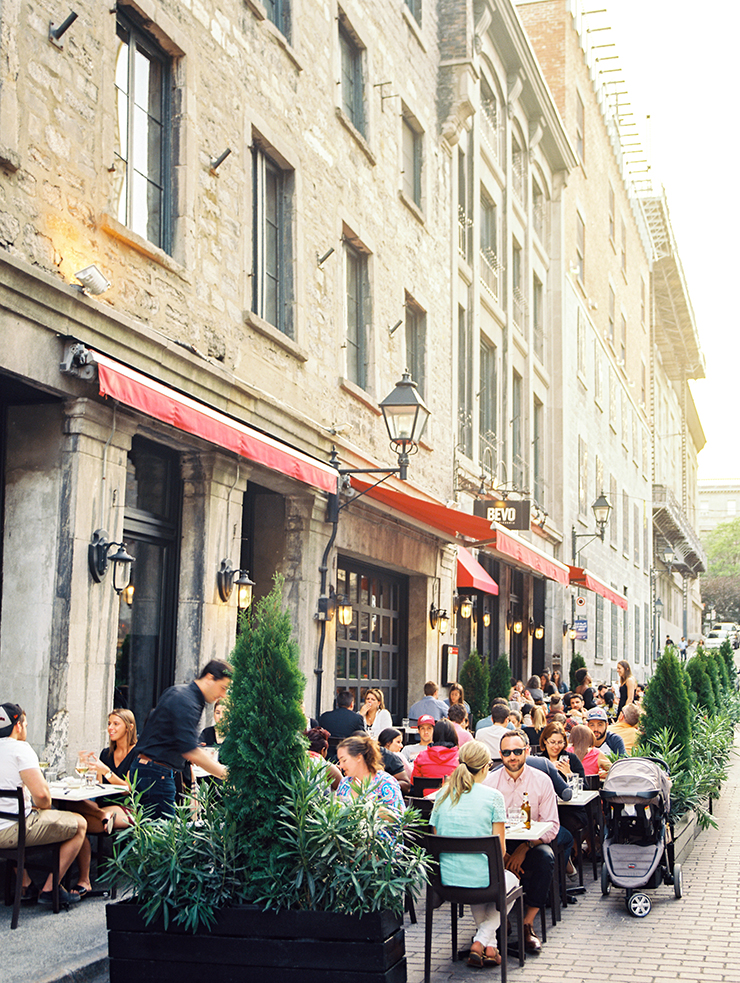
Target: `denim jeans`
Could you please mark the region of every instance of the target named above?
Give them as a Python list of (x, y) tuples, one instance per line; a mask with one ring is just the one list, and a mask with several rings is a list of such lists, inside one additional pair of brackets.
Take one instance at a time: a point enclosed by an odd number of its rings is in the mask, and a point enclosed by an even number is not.
[(135, 759), (130, 770), (131, 776), (135, 783), (136, 791), (142, 793), (142, 803), (149, 817), (154, 819), (165, 818), (172, 818), (175, 813), (176, 788), (173, 770), (151, 762), (145, 763)]

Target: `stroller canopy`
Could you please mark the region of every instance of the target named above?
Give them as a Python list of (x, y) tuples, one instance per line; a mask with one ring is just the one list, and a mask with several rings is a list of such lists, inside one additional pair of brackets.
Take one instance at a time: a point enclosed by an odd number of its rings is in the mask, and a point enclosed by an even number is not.
[(670, 798), (671, 780), (666, 770), (654, 759), (639, 757), (625, 757), (617, 760), (612, 766), (604, 782), (602, 796), (609, 801), (617, 803), (646, 805), (661, 800), (663, 809), (667, 813), (670, 808)]

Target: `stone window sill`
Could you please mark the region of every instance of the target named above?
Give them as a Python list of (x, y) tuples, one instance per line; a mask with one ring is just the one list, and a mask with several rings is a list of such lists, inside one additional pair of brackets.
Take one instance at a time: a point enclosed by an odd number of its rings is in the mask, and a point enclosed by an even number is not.
[(340, 107), (336, 107), (336, 116), (342, 124), (354, 138), (373, 167), (377, 164), (377, 160), (366, 139), (360, 131), (355, 126), (351, 120), (347, 115)]
[(340, 377), (339, 382), (341, 388), (360, 402), (369, 409), (377, 416), (381, 416), (382, 414), (377, 402), (372, 395), (350, 380), (344, 377)]
[(290, 337), (253, 312), (249, 311), (244, 311), (243, 315), (245, 323), (255, 331), (279, 346), (298, 361), (303, 362), (308, 361), (308, 353)]
[(163, 250), (126, 227), (110, 215), (105, 212), (101, 217), (101, 228), (110, 235), (169, 271), (175, 274), (188, 283), (192, 282), (191, 276), (186, 269)]

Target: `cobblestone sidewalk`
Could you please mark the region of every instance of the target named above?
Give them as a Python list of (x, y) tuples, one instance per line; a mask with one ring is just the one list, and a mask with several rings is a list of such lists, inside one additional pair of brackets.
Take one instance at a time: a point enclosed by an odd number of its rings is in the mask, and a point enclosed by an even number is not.
[[(556, 983), (561, 977), (571, 983), (670, 983), (674, 980), (740, 982), (740, 756), (740, 742), (736, 736), (736, 754), (720, 801), (714, 805), (719, 828), (701, 832), (683, 869), (683, 899), (676, 900), (671, 886), (648, 892), (654, 905), (648, 917), (639, 920), (628, 914), (624, 903), (625, 891), (613, 887), (610, 896), (602, 897), (599, 883), (591, 880), (590, 867), (584, 871), (587, 893), (565, 911), (556, 928), (548, 918), (548, 940), (539, 955), (529, 956), (522, 970), (513, 956), (508, 961), (509, 978), (527, 983)], [(449, 906), (435, 913), (431, 982), (499, 979), (499, 969), (477, 970), (451, 960)], [(424, 923), (423, 905), (417, 906), (418, 924), (413, 927), (406, 918), (406, 942), (408, 962), (408, 983), (423, 981)], [(475, 923), (468, 913), (459, 924), (459, 944), (471, 941)]]

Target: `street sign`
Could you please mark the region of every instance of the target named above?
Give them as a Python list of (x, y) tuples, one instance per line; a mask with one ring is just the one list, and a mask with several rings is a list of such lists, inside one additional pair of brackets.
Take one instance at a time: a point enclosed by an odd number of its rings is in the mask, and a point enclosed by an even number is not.
[(585, 618), (574, 620), (574, 626), (576, 634), (576, 639), (581, 640), (587, 640), (588, 636), (588, 620)]
[(580, 595), (576, 597), (575, 602), (577, 606), (581, 607), (585, 606), (586, 602), (586, 598), (584, 596)]
[(498, 501), (476, 500), (473, 507), (475, 515), (485, 518), (490, 522), (496, 522), (505, 528), (513, 530), (530, 530), (531, 500), (509, 501)]

